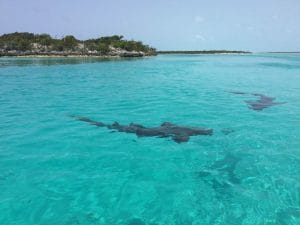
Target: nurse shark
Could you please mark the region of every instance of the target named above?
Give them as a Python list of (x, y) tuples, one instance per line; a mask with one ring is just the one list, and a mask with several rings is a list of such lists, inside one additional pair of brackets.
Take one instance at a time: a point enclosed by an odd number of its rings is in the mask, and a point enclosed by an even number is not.
[(119, 132), (131, 133), (135, 133), (139, 137), (153, 137), (166, 138), (170, 138), (177, 143), (188, 142), (191, 136), (206, 135), (213, 135), (213, 129), (205, 128), (200, 128), (184, 126), (180, 126), (169, 122), (163, 122), (160, 126), (154, 127), (146, 127), (139, 124), (131, 123), (128, 125), (122, 125), (115, 121), (113, 124), (106, 124), (102, 122), (95, 121), (87, 117), (77, 116), (70, 116), (80, 121), (82, 121), (98, 127), (102, 127)]
[(263, 94), (255, 93), (251, 93), (236, 91), (230, 91), (230, 93), (238, 95), (244, 95), (249, 94), (258, 97), (258, 99), (256, 100), (247, 100), (245, 101), (248, 105), (249, 108), (254, 110), (256, 111), (260, 111), (266, 108), (268, 108), (275, 105), (285, 104), (285, 102), (275, 102), (276, 97), (270, 97)]

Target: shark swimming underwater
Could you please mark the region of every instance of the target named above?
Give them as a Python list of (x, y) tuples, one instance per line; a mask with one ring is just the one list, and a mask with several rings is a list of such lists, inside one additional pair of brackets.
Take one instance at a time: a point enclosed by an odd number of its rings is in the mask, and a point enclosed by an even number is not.
[(105, 124), (105, 123), (92, 120), (86, 117), (76, 116), (70, 116), (80, 121), (82, 121), (98, 127), (106, 127), (107, 129), (114, 130), (120, 132), (131, 133), (135, 133), (139, 137), (149, 137), (170, 138), (177, 143), (188, 142), (191, 136), (206, 135), (213, 135), (213, 129), (203, 128), (197, 128), (185, 126), (179, 126), (166, 121), (159, 126), (155, 127), (145, 127), (139, 124), (131, 123), (128, 125), (122, 125), (115, 121), (113, 124)]
[(237, 156), (230, 153), (226, 153), (223, 159), (217, 160), (210, 166), (207, 168), (199, 172), (198, 175), (201, 178), (206, 182), (209, 183), (216, 192), (222, 195), (231, 195), (232, 188), (241, 183), (241, 179), (236, 175), (235, 171), (238, 164), (241, 160), (242, 158)]
[(254, 101), (255, 100), (247, 100), (245, 101), (248, 105), (249, 108), (256, 111), (260, 111), (266, 108), (268, 108), (275, 105), (285, 104), (285, 102), (275, 102), (273, 101), (277, 98), (267, 96), (263, 94), (255, 93), (251, 93), (235, 91), (229, 91), (230, 93), (238, 95), (244, 95), (248, 94), (259, 97), (258, 99)]
[(254, 110), (259, 111), (272, 106), (276, 105), (285, 104), (285, 102), (275, 102), (273, 101), (277, 98), (267, 96), (262, 94), (254, 93), (251, 95), (259, 97), (259, 99), (255, 101), (248, 101), (250, 100), (244, 101), (248, 104), (249, 108)]

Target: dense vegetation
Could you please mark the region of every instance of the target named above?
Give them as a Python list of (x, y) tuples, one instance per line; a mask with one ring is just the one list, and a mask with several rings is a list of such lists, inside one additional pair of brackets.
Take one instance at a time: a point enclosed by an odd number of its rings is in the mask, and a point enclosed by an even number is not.
[(200, 51), (159, 51), (156, 53), (161, 54), (227, 54), (235, 54), (246, 53), (250, 53), (252, 52), (245, 51), (241, 51), (225, 50), (204, 50)]
[(145, 55), (155, 54), (155, 49), (146, 45), (139, 41), (128, 40), (124, 40), (122, 36), (117, 35), (97, 38), (96, 39), (80, 40), (71, 35), (66, 36), (61, 39), (52, 38), (49, 34), (36, 34), (25, 32), (20, 33), (15, 31), (15, 33), (5, 34), (0, 37), (0, 52), (3, 55), (11, 53), (22, 54), (26, 53), (31, 54), (48, 54), (50, 53), (55, 54), (59, 53), (74, 54), (84, 54), (107, 55), (118, 55), (118, 52), (139, 52)]

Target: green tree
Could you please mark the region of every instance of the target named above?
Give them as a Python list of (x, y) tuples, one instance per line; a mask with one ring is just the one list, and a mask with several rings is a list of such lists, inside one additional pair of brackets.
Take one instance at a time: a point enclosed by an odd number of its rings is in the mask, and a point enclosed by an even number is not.
[(71, 35), (68, 35), (66, 36), (62, 39), (63, 43), (63, 45), (64, 49), (69, 50), (74, 50), (77, 45), (78, 41), (75, 37)]
[(58, 51), (63, 51), (64, 49), (64, 48), (62, 40), (56, 39), (55, 39), (51, 42), (53, 42), (52, 47), (53, 50)]
[(46, 34), (42, 34), (40, 35), (36, 35), (36, 41), (40, 44), (48, 47), (49, 46), (52, 44), (53, 40), (50, 35)]
[(108, 45), (104, 43), (99, 43), (96, 50), (98, 51), (103, 55), (105, 55), (109, 53), (109, 45)]
[(31, 50), (31, 45), (29, 41), (25, 40), (20, 40), (17, 44), (17, 50), (24, 51)]

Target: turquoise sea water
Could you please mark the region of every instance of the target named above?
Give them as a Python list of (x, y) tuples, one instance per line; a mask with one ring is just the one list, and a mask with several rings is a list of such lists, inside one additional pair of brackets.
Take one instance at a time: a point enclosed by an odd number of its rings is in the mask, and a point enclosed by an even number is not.
[[(258, 54), (254, 55), (168, 55), (139, 59), (117, 60), (82, 59), (26, 59), (0, 58), (0, 224), (73, 225), (85, 224), (126, 225), (213, 225), (257, 224), (280, 225), (300, 224), (300, 54)], [(85, 116), (97, 121), (108, 123), (118, 122), (124, 124), (133, 122), (149, 126), (157, 126), (166, 121), (188, 126), (214, 128), (213, 136), (194, 136), (186, 143), (178, 144), (167, 138), (144, 137), (139, 139), (135, 134), (113, 132), (105, 128), (99, 128), (70, 117), (69, 115)], [(235, 95), (227, 91), (239, 91), (264, 94), (286, 103), (257, 111), (250, 109), (244, 101), (258, 99), (251, 95)], [(226, 135), (223, 130), (233, 131)]]

